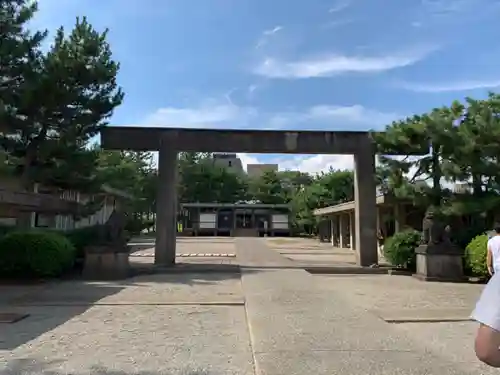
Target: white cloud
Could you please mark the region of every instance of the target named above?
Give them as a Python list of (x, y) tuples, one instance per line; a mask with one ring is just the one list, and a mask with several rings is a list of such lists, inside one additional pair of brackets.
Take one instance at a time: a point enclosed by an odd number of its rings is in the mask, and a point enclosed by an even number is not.
[(354, 163), (352, 155), (309, 155), (307, 156), (299, 156), (283, 162), (280, 166), (280, 169), (287, 170), (297, 170), (303, 172), (312, 173), (327, 172), (330, 168), (337, 169), (353, 169)]
[(336, 130), (350, 129), (367, 130), (388, 124), (402, 115), (395, 113), (378, 111), (358, 105), (347, 106), (319, 105), (302, 110), (283, 112), (264, 112), (252, 107), (243, 107), (232, 104), (226, 100), (222, 102), (210, 100), (202, 102), (200, 105), (191, 107), (170, 107), (160, 108), (140, 122), (138, 125), (162, 127), (207, 128), (242, 128), (265, 129), (293, 129), (315, 130), (323, 129)]
[(347, 8), (351, 5), (351, 1), (347, 0), (338, 0), (337, 3), (330, 7), (328, 11), (330, 13), (336, 13), (341, 11)]
[(397, 84), (398, 87), (411, 91), (419, 92), (434, 93), (475, 90), (478, 89), (490, 89), (500, 87), (500, 79), (494, 80), (474, 80), (453, 82), (429, 83), (422, 83), (402, 82)]
[(298, 155), (292, 156), (288, 155), (284, 155), (269, 159), (270, 158), (263, 159), (262, 155), (258, 155), (241, 153), (239, 156), (245, 169), (248, 164), (265, 163), (278, 164), (280, 170), (289, 170), (305, 172), (314, 174), (328, 171), (330, 168), (343, 170), (346, 169), (352, 170), (354, 164), (352, 155)]
[(431, 14), (436, 15), (448, 15), (453, 14), (460, 13), (466, 10), (470, 7), (473, 6), (476, 0), (422, 0), (422, 7), (426, 10)]
[(390, 123), (401, 116), (395, 113), (373, 110), (360, 105), (343, 106), (319, 105), (311, 108), (308, 112), (308, 117), (315, 119), (321, 119), (328, 120), (337, 119), (341, 120), (342, 119), (352, 123), (365, 124), (371, 124), (374, 126), (381, 125), (385, 125)]
[(344, 18), (342, 19), (330, 21), (326, 23), (321, 26), (322, 29), (330, 29), (335, 28), (349, 24), (353, 23), (356, 20), (353, 18)]
[(257, 164), (261, 163), (258, 158), (257, 156), (253, 156), (252, 154), (243, 153), (239, 153), (237, 154), (241, 161), (244, 169), (247, 170), (248, 163), (249, 164)]
[[(199, 128), (226, 128), (281, 129), (300, 129), (305, 130), (320, 129), (337, 130), (354, 129), (367, 130), (373, 127), (385, 125), (401, 116), (394, 113), (388, 113), (366, 108), (360, 105), (344, 106), (322, 105), (314, 106), (302, 111), (298, 111), (267, 113), (261, 113), (255, 108), (247, 108), (209, 100), (198, 106), (190, 107), (168, 107), (159, 109), (138, 124), (144, 126)], [(285, 155), (269, 160), (265, 160), (259, 155), (240, 153), (239, 155), (245, 168), (248, 164), (261, 163), (278, 163), (281, 170), (297, 170), (310, 173), (316, 173), (327, 170), (331, 167), (335, 169), (353, 169), (353, 157), (349, 155), (299, 155), (295, 156)]]
[(257, 42), (255, 46), (256, 50), (266, 45), (271, 37), (283, 29), (283, 27), (278, 25), (271, 29), (265, 30), (263, 31), (261, 36)]
[(284, 28), (281, 26), (277, 26), (272, 29), (266, 30), (262, 33), (265, 35), (272, 35), (278, 32)]
[(293, 61), (282, 61), (272, 58), (268, 58), (258, 65), (254, 70), (254, 74), (265, 76), (270, 78), (297, 79), (321, 77), (328, 77), (348, 73), (375, 73), (410, 66), (423, 59), (436, 48), (420, 48), (390, 55), (380, 56), (355, 56), (333, 55), (322, 57)]
[(237, 88), (233, 88), (227, 92), (224, 96), (228, 104), (232, 106), (235, 106), (234, 102), (232, 101), (232, 97), (233, 93), (237, 91)]
[[(270, 163), (274, 163), (278, 164), (280, 170), (291, 170), (304, 172), (312, 174), (316, 174), (322, 172), (328, 172), (331, 168), (335, 170), (354, 170), (354, 157), (351, 155), (310, 155), (284, 156), (269, 160), (270, 159), (263, 160), (256, 156), (243, 154), (245, 158), (252, 158), (252, 163), (259, 162)], [(442, 187), (453, 189), (454, 184), (446, 181), (443, 178), (441, 182)], [(415, 167), (412, 167), (407, 175), (411, 179), (417, 171)], [(426, 181), (431, 187), (433, 182)], [(422, 176), (418, 179), (424, 179), (428, 176)], [(415, 157), (411, 160), (418, 160), (419, 157)], [(404, 157), (399, 157), (395, 156), (396, 159), (401, 159)], [(376, 160), (376, 165), (378, 165), (378, 160)]]
[(247, 91), (247, 98), (250, 100), (254, 97), (255, 93), (259, 88), (260, 87), (256, 84), (252, 84), (248, 86)]
[(147, 126), (170, 127), (225, 127), (233, 122), (237, 122), (241, 125), (241, 121), (248, 121), (257, 114), (253, 108), (239, 107), (229, 103), (220, 103), (209, 101), (195, 107), (170, 107), (160, 108), (152, 114), (146, 117), (142, 123)]
[(417, 18), (416, 22), (419, 26), (436, 27), (436, 33), (440, 34), (448, 29), (443, 30), (443, 28), (458, 27), (463, 28), (468, 26), (473, 27), (478, 25), (471, 26), (471, 22), (478, 22), (485, 18), (498, 16), (498, 12), (500, 9), (500, 4), (498, 1), (486, 0), (421, 0), (419, 7), (412, 11), (412, 16)]
[[(359, 130), (367, 130), (376, 127), (386, 125), (402, 116), (395, 113), (377, 111), (366, 108), (360, 105), (344, 106), (322, 105), (318, 105), (301, 112), (297, 111), (276, 113), (269, 118), (270, 127), (275, 128), (284, 128), (294, 124), (296, 128), (309, 129), (331, 129), (343, 130), (356, 128)], [(335, 124), (340, 124), (339, 128)]]

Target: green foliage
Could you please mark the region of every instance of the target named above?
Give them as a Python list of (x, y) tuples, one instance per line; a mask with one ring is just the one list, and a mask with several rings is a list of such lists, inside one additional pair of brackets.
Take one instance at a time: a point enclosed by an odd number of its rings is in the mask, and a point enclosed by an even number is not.
[(413, 270), (416, 265), (416, 259), (415, 250), (418, 246), (421, 238), (421, 233), (415, 230), (406, 230), (401, 232), (396, 233), (385, 241), (383, 250), (384, 256), (393, 266), (402, 267)]
[(40, 45), (47, 35), (46, 31), (30, 32), (27, 27), (38, 9), (36, 2), (25, 0), (0, 0), (0, 6), (0, 60), (0, 122), (4, 127), (12, 119), (17, 117), (19, 103), (29, 90), (29, 85), (35, 77), (40, 64)]
[(313, 177), (307, 185), (303, 185), (297, 188), (289, 201), (292, 207), (293, 214), (292, 221), (292, 225), (297, 232), (310, 234), (315, 233), (317, 229), (317, 218), (313, 215), (313, 211), (318, 208), (325, 207), (354, 200), (354, 175), (352, 171), (335, 170), (331, 169), (329, 172), (320, 174)]
[(234, 203), (238, 201), (247, 199), (248, 183), (245, 176), (229, 170), (214, 163), (213, 159), (208, 155), (199, 155), (191, 153), (182, 154), (179, 163), (179, 175), (178, 198), (180, 202), (205, 202)]
[(252, 180), (250, 187), (250, 194), (253, 199), (264, 204), (284, 204), (288, 202), (286, 182), (281, 178), (280, 173), (273, 170), (269, 170), (264, 172), (260, 177)]
[(487, 245), (488, 237), (485, 233), (477, 236), (467, 245), (464, 257), (465, 263), (465, 269), (470, 272), (472, 276), (484, 277), (488, 277), (488, 271), (486, 262), (487, 252)]
[[(134, 233), (151, 224), (143, 219), (156, 210), (157, 175), (151, 152), (104, 151), (98, 147), (90, 148), (90, 141), (108, 122), (116, 107), (122, 103), (124, 95), (117, 82), (119, 63), (115, 61), (107, 39), (108, 30), (98, 31), (84, 18), (78, 19), (70, 32), (59, 27), (48, 50), (41, 47), (48, 34), (45, 30), (35, 31), (27, 27), (37, 10), (36, 2), (25, 0), (0, 0), (0, 125), (0, 174), (14, 174), (21, 178), (22, 187), (31, 191), (35, 183), (93, 194), (104, 184), (126, 192), (134, 197), (127, 208), (141, 219), (129, 224), (130, 231)], [(486, 98), (478, 100), (470, 98), (389, 124), (383, 132), (372, 133), (381, 160), (376, 175), (377, 183), (383, 192), (410, 201), (419, 208), (436, 207), (438, 212), (451, 216), (471, 216), (471, 231), (459, 231), (457, 242), (462, 246), (485, 226), (484, 213), (500, 209), (500, 146), (491, 140), (500, 139), (500, 95), (491, 93)], [(179, 158), (178, 202), (208, 202), (231, 203), (248, 200), (274, 204), (290, 204), (293, 210), (292, 227), (299, 232), (315, 233), (318, 223), (313, 214), (314, 209), (354, 200), (353, 172), (333, 170), (317, 175), (291, 171), (270, 171), (255, 179), (249, 179), (246, 175), (231, 172), (214, 164), (210, 153), (182, 152)], [(471, 192), (456, 194), (443, 186), (444, 181), (451, 183), (467, 181)], [(87, 236), (78, 233), (74, 235), (79, 253)], [(84, 211), (89, 214), (96, 211), (96, 202), (90, 202)]]
[(149, 220), (142, 218), (132, 217), (134, 218), (129, 218), (125, 227), (125, 230), (131, 234), (132, 235), (136, 235), (141, 234), (143, 230), (152, 228), (154, 226), (155, 222), (154, 220)]
[[(500, 95), (491, 92), (486, 99), (477, 100), (467, 97), (463, 103), (455, 101), (448, 107), (436, 108), (427, 113), (400, 121), (395, 122), (387, 127), (385, 133), (374, 133), (380, 155), (380, 164), (377, 175), (379, 183), (384, 191), (392, 194), (396, 197), (411, 200), (416, 205), (424, 208), (430, 205), (436, 206), (439, 211), (447, 215), (462, 216), (473, 215), (472, 226), (484, 225), (480, 218), (483, 213), (500, 208), (500, 148), (490, 140), (500, 137)], [(443, 181), (466, 184), (471, 190), (457, 195), (442, 186)], [(425, 150), (426, 146), (430, 146), (430, 152), (424, 156), (412, 156), (420, 149)], [(398, 158), (390, 157), (391, 154), (404, 155)]]
[[(115, 80), (120, 66), (112, 58), (110, 47), (106, 40), (107, 30), (101, 33), (95, 30), (85, 19), (77, 19), (73, 30), (68, 33), (61, 27), (57, 31), (53, 43), (47, 52), (41, 49), (40, 44), (47, 34), (39, 33), (29, 37), (26, 24), (36, 10), (36, 6), (27, 1), (18, 0), (0, 1), (1, 22), (6, 23), (0, 27), (2, 40), (13, 40), (7, 46), (10, 51), (0, 50), (0, 58), (3, 67), (5, 59), (15, 55), (14, 61), (22, 65), (17, 70), (7, 69), (0, 71), (0, 81), (4, 86), (1, 91), (16, 93), (5, 95), (9, 103), (0, 103), (0, 122), (5, 127), (0, 135), (0, 147), (8, 153), (7, 161), (13, 172), (20, 176), (23, 187), (29, 191), (36, 182), (65, 189), (75, 189), (94, 192), (99, 186), (95, 184), (96, 154), (86, 148), (88, 141), (97, 134), (123, 99), (123, 94)], [(23, 43), (27, 37), (31, 42)]]
[(94, 226), (90, 226), (81, 228), (77, 228), (72, 230), (61, 232), (60, 233), (68, 239), (73, 245), (75, 249), (76, 253), (75, 252), (76, 258), (80, 259), (84, 258), (84, 253), (85, 247), (93, 245), (98, 241), (99, 236), (100, 226), (95, 224)]
[(69, 240), (60, 234), (50, 231), (36, 231), (14, 231), (6, 235), (0, 239), (0, 274), (5, 277), (27, 278), (38, 277), (56, 277), (60, 276), (65, 272), (71, 269), (75, 260), (75, 248)]

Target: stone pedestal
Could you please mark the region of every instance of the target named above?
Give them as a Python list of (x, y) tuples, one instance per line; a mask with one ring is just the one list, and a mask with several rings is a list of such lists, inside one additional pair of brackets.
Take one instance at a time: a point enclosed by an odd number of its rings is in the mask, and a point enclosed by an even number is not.
[(94, 246), (85, 249), (85, 257), (83, 271), (83, 278), (91, 280), (119, 280), (128, 278), (131, 274), (130, 269), (128, 249), (118, 249), (118, 250), (108, 246)]
[(416, 249), (416, 274), (413, 276), (424, 281), (458, 282), (465, 281), (462, 259), (463, 255), (462, 250), (449, 242), (447, 243), (419, 245)]

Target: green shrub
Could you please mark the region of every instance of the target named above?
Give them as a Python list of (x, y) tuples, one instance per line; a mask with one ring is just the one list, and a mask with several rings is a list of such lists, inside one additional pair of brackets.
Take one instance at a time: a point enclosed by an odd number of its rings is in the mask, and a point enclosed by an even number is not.
[(0, 225), (0, 238), (7, 234), (15, 229), (15, 226), (4, 225)]
[(74, 246), (76, 251), (76, 258), (84, 258), (84, 251), (85, 247), (93, 245), (98, 243), (99, 238), (100, 226), (95, 224), (94, 226), (90, 226), (71, 230), (67, 231), (61, 232)]
[(419, 246), (421, 237), (421, 233), (415, 230), (404, 230), (406, 231), (399, 232), (385, 241), (383, 250), (384, 256), (393, 266), (402, 267), (409, 269), (414, 270), (416, 265), (416, 261), (415, 248)]
[(486, 234), (484, 234), (477, 236), (466, 246), (464, 257), (465, 263), (465, 269), (470, 272), (472, 276), (487, 277), (488, 273), (486, 262), (487, 252), (487, 245), (488, 237)]
[(0, 275), (6, 277), (26, 278), (37, 277), (57, 277), (72, 268), (75, 260), (75, 248), (67, 238), (53, 231), (46, 231), (33, 230), (29, 231), (12, 231), (0, 239)]

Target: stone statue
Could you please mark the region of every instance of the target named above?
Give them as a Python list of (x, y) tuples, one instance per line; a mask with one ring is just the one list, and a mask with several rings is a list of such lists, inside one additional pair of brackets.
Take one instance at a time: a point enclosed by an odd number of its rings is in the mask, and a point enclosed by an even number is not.
[(103, 245), (108, 245), (113, 248), (120, 248), (126, 246), (127, 240), (126, 235), (125, 228), (127, 221), (127, 215), (123, 212), (119, 210), (114, 209), (112, 213), (104, 225), (100, 226), (98, 242)]
[(115, 208), (106, 223), (98, 226), (96, 236), (96, 243), (85, 248), (84, 266), (82, 274), (86, 279), (95, 280), (120, 280), (130, 277), (129, 248), (128, 250), (125, 228), (127, 217), (126, 213)]
[(463, 251), (450, 240), (451, 227), (448, 225), (444, 225), (443, 220), (436, 214), (432, 208), (429, 208), (423, 220), (423, 228), (421, 240), (421, 244), (415, 249), (416, 257), (416, 272), (414, 276), (421, 280), (432, 281), (462, 281), (464, 276), (463, 271)]
[(449, 242), (450, 241), (449, 236), (451, 229), (449, 226), (445, 226), (438, 217), (434, 214), (434, 210), (429, 207), (423, 220), (422, 229), (422, 233), (421, 244), (426, 245), (436, 245)]

